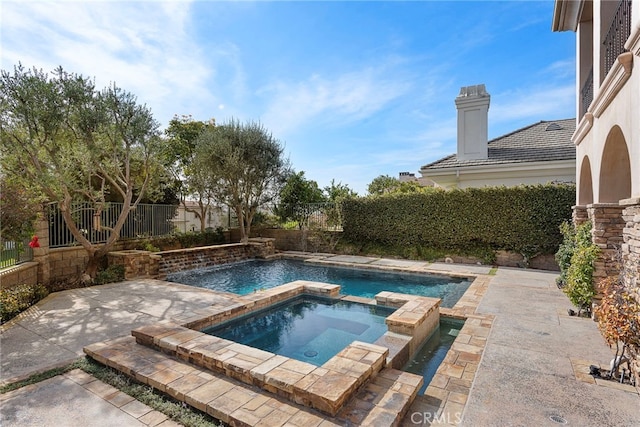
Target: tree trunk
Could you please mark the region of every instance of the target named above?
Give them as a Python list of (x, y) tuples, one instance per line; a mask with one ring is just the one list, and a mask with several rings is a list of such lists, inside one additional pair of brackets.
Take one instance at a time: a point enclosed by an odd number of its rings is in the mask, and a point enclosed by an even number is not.
[(240, 232), (240, 243), (248, 243), (248, 233), (246, 232), (244, 216), (241, 206), (236, 206), (235, 209), (236, 215), (238, 219), (239, 226)]
[(205, 232), (206, 226), (206, 208), (203, 209), (201, 206), (201, 208), (200, 223), (200, 231), (201, 233)]
[(91, 254), (86, 266), (85, 270), (83, 274), (88, 275), (92, 279), (94, 279), (100, 266), (103, 255), (99, 252), (95, 252)]

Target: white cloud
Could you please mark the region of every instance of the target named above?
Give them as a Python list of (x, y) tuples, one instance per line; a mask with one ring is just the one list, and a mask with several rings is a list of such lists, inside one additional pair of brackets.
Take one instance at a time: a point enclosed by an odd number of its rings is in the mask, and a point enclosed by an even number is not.
[(523, 119), (531, 119), (531, 123), (542, 120), (564, 119), (567, 111), (573, 111), (571, 107), (575, 105), (575, 88), (572, 83), (558, 86), (546, 87), (535, 87), (502, 93), (492, 97), (489, 113), (489, 125), (496, 123), (511, 122)]
[(379, 111), (391, 101), (406, 93), (411, 84), (399, 80), (395, 80), (385, 77), (382, 68), (366, 68), (362, 70), (343, 74), (332, 79), (316, 74), (303, 81), (297, 82), (276, 82), (262, 89), (258, 93), (268, 99), (268, 104), (262, 120), (276, 135), (285, 134), (313, 121), (329, 125), (342, 125), (363, 119)]
[(150, 105), (157, 119), (164, 122), (175, 113), (192, 112), (194, 108), (211, 98), (205, 83), (211, 72), (200, 49), (188, 33), (190, 4), (185, 2), (14, 2), (3, 2), (2, 27), (2, 68), (7, 69), (20, 62), (27, 67), (35, 66), (48, 72), (61, 65), (66, 71), (75, 72), (95, 78), (98, 88), (113, 83), (137, 95), (140, 102)]

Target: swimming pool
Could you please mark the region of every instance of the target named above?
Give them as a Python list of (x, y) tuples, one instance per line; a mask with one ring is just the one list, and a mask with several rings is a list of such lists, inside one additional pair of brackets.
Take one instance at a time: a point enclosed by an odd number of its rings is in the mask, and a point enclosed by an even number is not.
[(453, 307), (472, 282), (468, 279), (422, 274), (409, 274), (391, 273), (368, 269), (330, 267), (311, 264), (296, 260), (279, 259), (281, 260), (254, 260), (224, 265), (203, 269), (191, 270), (170, 274), (168, 280), (189, 285), (244, 295), (260, 290), (273, 287), (297, 280), (307, 280), (341, 285), (341, 293), (368, 298), (372, 298), (381, 291), (389, 291), (407, 294), (441, 298), (443, 307)]
[(386, 307), (356, 303), (342, 300), (331, 300), (317, 297), (306, 296), (296, 298), (261, 311), (240, 317), (231, 321), (202, 330), (205, 333), (319, 366), (323, 364), (354, 341), (373, 343), (388, 330), (384, 319), (396, 310)]

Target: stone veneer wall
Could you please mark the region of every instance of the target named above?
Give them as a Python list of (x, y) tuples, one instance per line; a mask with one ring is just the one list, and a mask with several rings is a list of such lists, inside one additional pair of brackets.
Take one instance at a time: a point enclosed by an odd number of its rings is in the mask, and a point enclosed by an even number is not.
[(619, 263), (618, 254), (623, 242), (623, 230), (625, 227), (625, 222), (622, 217), (622, 211), (624, 207), (617, 204), (593, 204), (587, 205), (588, 216), (592, 223), (592, 237), (593, 241), (600, 249), (600, 254), (595, 264), (595, 268), (594, 277), (599, 278), (618, 274), (619, 270)]
[(158, 272), (154, 276), (161, 279), (166, 278), (167, 274), (179, 271), (201, 268), (255, 258), (265, 258), (274, 254), (275, 250), (274, 239), (262, 238), (251, 238), (247, 244), (240, 243), (167, 251), (154, 253), (161, 258), (158, 264)]
[(0, 271), (0, 289), (8, 289), (22, 284), (33, 285), (38, 283), (38, 262), (25, 262), (10, 268)]
[[(621, 246), (623, 277), (625, 286), (632, 296), (640, 303), (640, 198), (622, 200), (620, 203), (623, 208), (622, 217), (625, 223), (623, 231), (623, 242)], [(631, 363), (631, 368), (634, 373), (636, 381), (636, 387), (640, 390), (640, 348), (630, 348)]]
[[(588, 220), (592, 222), (592, 241), (600, 247), (601, 253), (596, 263), (595, 279), (621, 274), (627, 291), (640, 302), (640, 198), (623, 199), (617, 204), (592, 204), (584, 206), (574, 206), (573, 213), (574, 224), (578, 225)], [(640, 348), (630, 348), (631, 368), (636, 378), (636, 385), (640, 391)]]

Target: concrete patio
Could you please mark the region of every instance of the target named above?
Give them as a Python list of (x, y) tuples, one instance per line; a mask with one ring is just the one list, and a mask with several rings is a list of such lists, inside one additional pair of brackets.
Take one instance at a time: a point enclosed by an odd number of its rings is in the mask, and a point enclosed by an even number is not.
[[(341, 259), (359, 265), (368, 264), (401, 270), (447, 272), (447, 265), (454, 274), (480, 274), (485, 283), (469, 290), (457, 308), (459, 312), (477, 319), (467, 322), (471, 334), (461, 333), (423, 398), (418, 398), (408, 412), (402, 425), (456, 424), (468, 426), (557, 425), (564, 419), (568, 425), (595, 426), (640, 426), (640, 398), (634, 389), (610, 384), (598, 384), (588, 374), (588, 364), (607, 365), (613, 354), (604, 343), (593, 321), (568, 316), (569, 301), (555, 286), (556, 273), (531, 270), (499, 268), (495, 276), (487, 276), (487, 267), (367, 259)], [(1, 328), (1, 382), (8, 383), (53, 366), (64, 364), (83, 355), (83, 347), (101, 341), (130, 335), (132, 329), (178, 316), (188, 310), (203, 308), (229, 300), (235, 296), (166, 282), (146, 279), (61, 292), (52, 295)], [(94, 411), (106, 411), (118, 420), (104, 425), (171, 425), (169, 420), (148, 409), (138, 408), (134, 416), (108, 398), (115, 393), (100, 392), (101, 387), (85, 385), (96, 381), (67, 374), (0, 396), (2, 426), (57, 425), (50, 400), (36, 398), (48, 394), (74, 396)], [(68, 426), (87, 425), (79, 416), (65, 419)]]

